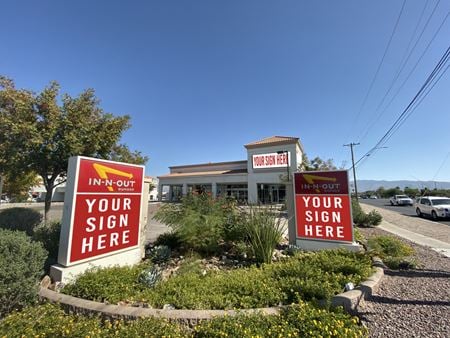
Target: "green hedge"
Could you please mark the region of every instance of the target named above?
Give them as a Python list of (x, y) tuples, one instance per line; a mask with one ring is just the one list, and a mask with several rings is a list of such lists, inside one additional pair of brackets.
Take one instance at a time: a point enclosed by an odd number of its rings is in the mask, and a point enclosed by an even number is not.
[(315, 253), (299, 253), (288, 259), (272, 264), (228, 271), (209, 271), (205, 274), (192, 272), (174, 276), (164, 282), (159, 283), (153, 288), (146, 288), (137, 281), (138, 277), (144, 266), (129, 268), (113, 268), (91, 271), (79, 277), (76, 282), (65, 287), (62, 292), (75, 296), (87, 299), (116, 303), (120, 301), (133, 302), (145, 302), (154, 307), (160, 308), (165, 304), (173, 304), (176, 308), (191, 309), (216, 309), (251, 308), (275, 306), (281, 303), (288, 304), (302, 300), (329, 299), (334, 295), (343, 291), (344, 286), (348, 281), (356, 284), (370, 275), (372, 270), (370, 256), (344, 251), (323, 251)]
[(43, 271), (44, 263), (47, 257), (47, 253), (40, 243), (34, 242), (23, 232), (0, 229), (0, 318), (12, 310), (34, 302), (37, 298), (37, 285)]

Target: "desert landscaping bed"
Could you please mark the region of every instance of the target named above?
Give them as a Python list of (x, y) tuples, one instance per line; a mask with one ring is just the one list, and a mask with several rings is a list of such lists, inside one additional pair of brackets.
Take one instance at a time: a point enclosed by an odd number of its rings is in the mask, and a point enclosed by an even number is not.
[[(410, 245), (415, 251), (416, 269), (398, 270), (385, 269), (385, 275), (376, 292), (358, 308), (358, 315), (363, 323), (369, 330), (370, 337), (448, 337), (450, 330), (450, 259), (428, 248), (413, 243), (398, 237), (401, 241)], [(383, 235), (394, 236), (378, 228), (361, 228), (360, 231), (367, 237)]]

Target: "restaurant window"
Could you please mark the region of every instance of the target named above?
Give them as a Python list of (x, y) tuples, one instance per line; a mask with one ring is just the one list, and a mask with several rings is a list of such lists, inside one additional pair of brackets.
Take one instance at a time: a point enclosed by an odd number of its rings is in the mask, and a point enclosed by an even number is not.
[(279, 184), (269, 184), (257, 183), (258, 197), (258, 202), (262, 204), (275, 204), (284, 203), (286, 199), (286, 189), (285, 185)]

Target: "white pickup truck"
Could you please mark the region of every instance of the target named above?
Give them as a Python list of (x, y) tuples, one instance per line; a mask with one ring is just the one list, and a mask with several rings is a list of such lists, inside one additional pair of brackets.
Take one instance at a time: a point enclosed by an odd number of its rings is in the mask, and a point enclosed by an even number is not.
[(412, 206), (413, 204), (413, 200), (409, 197), (406, 195), (395, 195), (390, 198), (390, 203), (393, 207), (394, 205), (398, 206), (401, 206), (408, 205)]

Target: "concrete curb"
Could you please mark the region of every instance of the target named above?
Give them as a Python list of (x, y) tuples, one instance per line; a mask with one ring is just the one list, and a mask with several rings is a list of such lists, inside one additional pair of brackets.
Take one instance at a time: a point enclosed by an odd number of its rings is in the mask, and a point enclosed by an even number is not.
[(384, 275), (384, 269), (376, 265), (375, 269), (375, 273), (371, 276), (365, 281), (361, 282), (361, 284), (354, 289), (337, 295), (333, 297), (331, 302), (331, 306), (334, 307), (342, 306), (347, 313), (354, 314), (357, 312), (357, 308), (362, 301), (369, 298), (373, 293), (377, 291), (382, 278)]
[[(191, 327), (196, 325), (200, 321), (212, 319), (213, 317), (228, 316), (234, 316), (239, 313), (249, 314), (253, 313), (274, 314), (278, 314), (285, 306), (252, 309), (232, 310), (173, 310), (157, 309), (107, 304), (83, 299), (67, 295), (53, 291), (41, 285), (39, 292), (39, 297), (54, 303), (58, 303), (67, 311), (85, 314), (99, 314), (104, 317), (110, 319), (135, 319), (145, 317), (154, 317), (167, 319), (172, 322), (177, 322)], [(375, 269), (375, 273), (353, 290), (342, 293), (333, 297), (331, 301), (331, 307), (343, 306), (344, 310), (351, 314), (355, 313), (357, 308), (361, 301), (371, 296), (373, 292), (377, 290), (380, 282), (384, 274), (383, 268), (376, 266), (378, 262), (374, 261)]]

